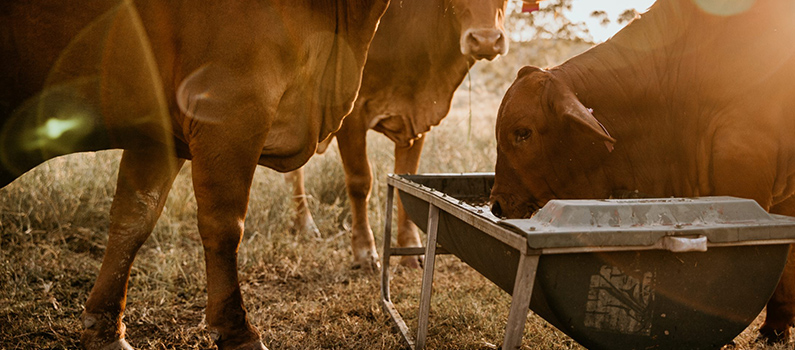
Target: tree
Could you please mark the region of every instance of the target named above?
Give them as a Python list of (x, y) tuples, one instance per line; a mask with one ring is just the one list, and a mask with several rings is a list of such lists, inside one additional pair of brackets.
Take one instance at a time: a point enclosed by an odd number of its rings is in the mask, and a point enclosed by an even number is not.
[[(505, 25), (511, 40), (510, 49), (507, 55), (495, 62), (479, 63), (473, 67), (470, 78), (462, 84), (462, 89), (471, 91), (476, 94), (487, 92), (502, 95), (515, 78), (516, 73), (523, 65), (530, 65), (548, 67), (559, 64), (570, 57), (586, 50), (595, 44), (592, 36), (584, 22), (573, 21), (565, 15), (572, 9), (573, 0), (542, 0), (538, 9), (529, 13), (522, 11), (521, 2), (511, 1), (508, 7)], [(616, 20), (620, 24), (631, 21), (637, 14), (632, 8), (620, 14)], [(603, 26), (612, 22), (606, 11), (596, 11), (590, 15), (599, 20)]]
[(514, 2), (509, 4), (508, 13), (506, 20), (506, 29), (511, 33), (512, 41), (517, 42), (528, 41), (538, 39), (555, 39), (592, 42), (592, 38), (584, 22), (575, 22), (566, 17), (565, 11), (571, 10), (573, 0), (546, 0), (540, 2), (539, 9), (530, 13), (521, 12), (521, 6), (517, 6)]
[[(585, 23), (573, 21), (566, 16), (567, 11), (571, 11), (573, 0), (542, 0), (539, 4), (539, 9), (530, 13), (522, 12), (522, 6), (512, 2), (509, 6), (506, 21), (506, 28), (511, 34), (513, 42), (520, 42), (541, 39), (567, 40), (579, 42), (593, 43), (593, 39)], [(627, 9), (615, 19), (618, 24), (628, 23), (639, 14), (633, 9)], [(594, 11), (590, 16), (598, 20), (602, 26), (610, 25), (611, 21), (606, 11)]]
[(640, 14), (634, 9), (627, 9), (618, 16), (617, 22), (620, 24), (628, 23), (629, 22), (636, 18)]

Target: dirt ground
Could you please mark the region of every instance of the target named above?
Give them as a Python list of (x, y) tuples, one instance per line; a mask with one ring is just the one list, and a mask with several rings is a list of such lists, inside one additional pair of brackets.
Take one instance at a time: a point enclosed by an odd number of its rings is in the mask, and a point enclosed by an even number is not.
[[(344, 177), (334, 145), (324, 154), (313, 158), (307, 166), (307, 183), (311, 206), (321, 236), (301, 236), (291, 231), (291, 194), (280, 173), (258, 168), (253, 184), (246, 227), (239, 254), (240, 281), (250, 319), (270, 349), (401, 349), (404, 345), (379, 303), (379, 274), (350, 268), (349, 236), (350, 213), (345, 192)], [(114, 191), (119, 152), (114, 151), (69, 156), (51, 160), (0, 191), (0, 350), (31, 349), (76, 349), (81, 331), (79, 317), (99, 269), (107, 236), (108, 220), (107, 216)], [(157, 226), (137, 256), (131, 275), (125, 320), (128, 340), (137, 349), (213, 349), (204, 319), (206, 296), (203, 255), (196, 226), (196, 206), (190, 181), (190, 167), (186, 166), (176, 181)], [(442, 256), (437, 260), (428, 339), (429, 349), (496, 349), (501, 342), (511, 297), (453, 256)], [(493, 171), (496, 150), (493, 132), (493, 119), (500, 100), (498, 94), (485, 99), (462, 92), (455, 98), (451, 115), (428, 135), (420, 168), (420, 173)], [(370, 204), (370, 218), (380, 251), (386, 186), (385, 180), (393, 165), (392, 142), (372, 132), (368, 138), (368, 156), (371, 160), (374, 181)], [(392, 298), (414, 330), (422, 271), (399, 268), (392, 262)], [(542, 350), (582, 349), (581, 346), (532, 313), (526, 323), (522, 349)], [(759, 318), (726, 349), (748, 350), (771, 349), (792, 349), (793, 344), (769, 346), (755, 341)]]
[[(310, 178), (311, 203), (322, 232), (320, 237), (299, 236), (289, 230), (289, 189), (282, 185), (281, 175), (265, 170), (258, 171), (239, 259), (242, 288), (251, 320), (270, 349), (401, 349), (404, 345), (379, 304), (379, 276), (372, 272), (351, 269), (347, 226), (348, 212), (334, 154), (313, 162), (310, 172), (329, 175)], [(0, 349), (76, 349), (81, 330), (78, 319), (100, 265), (106, 238), (107, 214), (112, 192), (116, 152), (57, 159), (2, 190), (0, 238)], [(203, 256), (195, 223), (195, 206), (189, 184), (189, 168), (185, 168), (175, 186), (157, 228), (138, 255), (131, 277), (125, 320), (128, 340), (137, 349), (213, 349), (204, 320), (206, 297)], [(437, 261), (428, 340), (429, 349), (496, 349), (501, 342), (511, 297), (453, 256), (440, 256)], [(392, 263), (392, 297), (413, 330), (415, 326), (421, 271), (398, 267)], [(578, 349), (582, 347), (533, 314), (526, 323), (523, 349)], [(726, 349), (791, 349), (793, 344), (772, 346), (754, 342), (759, 318)], [(383, 180), (376, 181), (372, 209), (374, 230), (378, 231), (383, 218)], [(389, 167), (374, 168), (377, 178), (383, 179)], [(445, 146), (431, 143), (432, 152), (446, 153)], [(108, 163), (110, 169), (95, 166)]]

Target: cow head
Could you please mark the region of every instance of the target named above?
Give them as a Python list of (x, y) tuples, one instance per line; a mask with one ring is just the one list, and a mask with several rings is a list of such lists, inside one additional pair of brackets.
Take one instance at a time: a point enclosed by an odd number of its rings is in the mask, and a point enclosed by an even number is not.
[(482, 59), (492, 60), (499, 55), (505, 54), (508, 49), (508, 40), (505, 33), (504, 22), (507, 4), (507, 0), (451, 0), (452, 7), (461, 26), (460, 47), (462, 54), (472, 57), (477, 60)]
[(518, 218), (527, 217), (552, 198), (604, 198), (607, 188), (604, 173), (596, 170), (610, 153), (615, 142), (602, 125), (582, 103), (568, 86), (549, 72), (533, 67), (524, 67), (520, 71), (516, 80), (506, 93), (501, 105), (496, 122), (497, 154), (495, 182), (491, 195), (492, 212), (499, 217)]

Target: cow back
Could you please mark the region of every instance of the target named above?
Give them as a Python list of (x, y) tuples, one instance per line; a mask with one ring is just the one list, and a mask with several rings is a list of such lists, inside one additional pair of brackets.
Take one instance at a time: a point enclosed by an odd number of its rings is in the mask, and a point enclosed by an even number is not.
[[(311, 156), (318, 142), (340, 127), (342, 118), (350, 111), (360, 85), (365, 56), (377, 23), (388, 2), (384, 0), (284, 1), (236, 1), (82, 0), (78, 2), (44, 1), (6, 1), (0, 7), (0, 57), (4, 63), (0, 71), (0, 185), (4, 185), (39, 163), (59, 155), (112, 148), (159, 147), (164, 155), (190, 158), (191, 127), (203, 123), (248, 123), (250, 133), (269, 134), (260, 163), (283, 171), (298, 167)], [(255, 101), (256, 109), (245, 109), (240, 100)], [(200, 113), (195, 110), (197, 100), (205, 106)], [(229, 116), (248, 113), (246, 120)]]

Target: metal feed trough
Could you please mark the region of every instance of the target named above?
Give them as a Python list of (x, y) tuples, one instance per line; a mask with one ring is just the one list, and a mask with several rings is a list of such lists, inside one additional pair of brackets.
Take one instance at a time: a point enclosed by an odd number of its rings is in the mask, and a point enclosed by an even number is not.
[[(493, 174), (465, 174), (461, 175), (389, 175), (382, 272), (382, 302), (411, 348), (425, 348), (435, 254), (445, 252), (453, 254), (513, 296), (502, 349), (519, 349), (527, 315), (530, 309), (582, 345), (590, 349), (717, 349), (733, 339), (755, 319), (776, 287), (787, 257), (789, 244), (795, 243), (795, 218), (768, 214), (753, 201), (730, 197), (612, 200), (569, 200), (551, 201), (530, 219), (502, 220), (493, 216), (485, 205), (494, 180)], [(390, 299), (388, 262), (391, 256), (425, 254), (416, 340)], [(391, 248), (391, 223), (394, 189), (398, 190), (402, 202), (411, 219), (427, 234), (426, 248)]]

